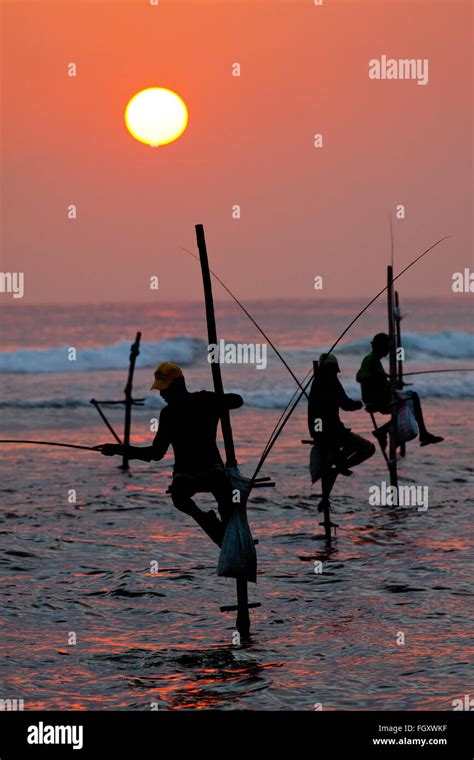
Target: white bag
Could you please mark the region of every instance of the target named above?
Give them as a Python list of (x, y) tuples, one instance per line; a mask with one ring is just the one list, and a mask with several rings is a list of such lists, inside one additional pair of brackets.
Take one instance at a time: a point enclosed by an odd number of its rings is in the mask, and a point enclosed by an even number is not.
[(218, 563), (217, 574), (222, 577), (243, 578), (249, 581), (256, 582), (256, 573), (257, 565), (255, 548), (244, 508), (240, 505), (236, 505), (236, 508), (228, 523), (223, 540)]
[(257, 561), (255, 548), (246, 513), (246, 504), (250, 489), (250, 481), (242, 476), (236, 467), (227, 471), (232, 487), (240, 490), (241, 502), (234, 505), (234, 511), (230, 518), (226, 528), (218, 561), (217, 574), (224, 577), (242, 578), (256, 583)]
[(398, 395), (400, 402), (397, 414), (397, 438), (398, 444), (410, 441), (417, 437), (418, 433), (418, 429), (414, 413), (412, 400), (409, 393), (399, 393)]

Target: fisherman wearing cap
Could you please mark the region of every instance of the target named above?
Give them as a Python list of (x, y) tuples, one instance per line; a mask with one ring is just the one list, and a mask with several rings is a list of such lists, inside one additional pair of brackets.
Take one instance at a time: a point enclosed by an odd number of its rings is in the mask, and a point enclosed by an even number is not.
[[(361, 385), (362, 397), (365, 404), (374, 412), (385, 414), (391, 414), (391, 393), (389, 376), (384, 369), (380, 359), (388, 355), (390, 346), (389, 337), (386, 333), (377, 333), (371, 342), (372, 350), (363, 360), (355, 378)], [(415, 391), (403, 392), (403, 400), (408, 400), (412, 403), (413, 412), (418, 426), (420, 446), (424, 446), (441, 442), (445, 438), (431, 434), (426, 428), (419, 397)], [(391, 427), (391, 421), (374, 431), (374, 436), (378, 439), (383, 449), (387, 449), (387, 437)]]
[[(311, 387), (308, 404), (308, 428), (314, 442), (310, 457), (310, 471), (313, 484), (322, 476), (327, 475), (329, 479), (329, 493), (338, 474), (351, 475), (351, 468), (370, 458), (375, 452), (375, 446), (369, 441), (354, 433), (341, 422), (338, 410), (353, 411), (361, 409), (363, 405), (360, 401), (355, 401), (347, 396), (342, 385), (337, 376), (341, 372), (335, 354), (321, 354), (318, 365), (315, 364), (315, 376)], [(322, 512), (323, 502), (318, 506)]]
[[(128, 446), (127, 458), (148, 461), (162, 460), (171, 444), (175, 458), (172, 483), (170, 490), (174, 506), (192, 517), (217, 545), (221, 544), (227, 522), (232, 512), (232, 492), (216, 441), (218, 423), (222, 409), (235, 409), (242, 406), (243, 400), (239, 394), (224, 394), (222, 402), (216, 393), (207, 391), (188, 392), (181, 368), (174, 363), (164, 362), (156, 369), (151, 390), (158, 390), (167, 405), (161, 410), (158, 430), (152, 445), (147, 447)], [(220, 521), (214, 511), (202, 512), (191, 498), (198, 492), (212, 493), (217, 502)], [(100, 448), (103, 455), (123, 454), (123, 447), (117, 444), (105, 444)]]

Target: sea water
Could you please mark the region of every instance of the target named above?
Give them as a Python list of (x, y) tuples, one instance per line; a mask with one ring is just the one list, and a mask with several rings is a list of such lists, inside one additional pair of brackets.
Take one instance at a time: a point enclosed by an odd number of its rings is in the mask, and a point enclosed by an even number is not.
[[(472, 602), (472, 404), (474, 373), (457, 373), (407, 377), (421, 396), (428, 428), (446, 438), (443, 444), (421, 448), (413, 441), (399, 467), (401, 484), (429, 487), (428, 510), (369, 505), (369, 487), (387, 478), (385, 464), (379, 452), (348, 478), (339, 479), (332, 494), (333, 520), (338, 523), (337, 540), (330, 549), (322, 542), (317, 488), (309, 485), (306, 407), (301, 402), (261, 471), (275, 480), (276, 488), (255, 491), (248, 505), (249, 522), (258, 543), (258, 582), (249, 586), (250, 599), (263, 605), (252, 612), (252, 639), (242, 646), (235, 635), (234, 613), (220, 613), (219, 605), (235, 603), (235, 582), (216, 577), (218, 550), (185, 515), (175, 510), (167, 494), (172, 468), (172, 455), (157, 463), (132, 462), (130, 476), (117, 469), (120, 461), (91, 452), (17, 445), (1, 447), (0, 563), (2, 572), (0, 699), (23, 699), (25, 709), (139, 709), (451, 709), (466, 693), (473, 650), (468, 610)], [(167, 359), (182, 365), (190, 391), (212, 387), (202, 304), (24, 306), (19, 303), (1, 308), (3, 330), (0, 357), (2, 438), (28, 438), (91, 445), (113, 441), (89, 399), (123, 399), (130, 347), (138, 329), (144, 333), (134, 381), (134, 395), (146, 404), (133, 410), (132, 440), (135, 445), (149, 445), (163, 401), (150, 389), (156, 364)], [(357, 301), (262, 302), (245, 304), (302, 380), (321, 351), (326, 351), (365, 302)], [(251, 475), (273, 427), (297, 385), (268, 346), (267, 368), (223, 364), (225, 390), (242, 393), (246, 405), (231, 415), (242, 473)], [(402, 304), (406, 371), (474, 366), (466, 299), (445, 301), (407, 301)], [(373, 334), (386, 328), (384, 303), (372, 307), (354, 326), (337, 349), (344, 388), (355, 399), (361, 395), (354, 376)], [(264, 340), (234, 303), (216, 304), (220, 339), (238, 344)], [(354, 431), (371, 438), (370, 417), (363, 411), (340, 415)], [(123, 409), (115, 406), (105, 412), (122, 435)], [(211, 509), (213, 499), (200, 494), (198, 503)]]

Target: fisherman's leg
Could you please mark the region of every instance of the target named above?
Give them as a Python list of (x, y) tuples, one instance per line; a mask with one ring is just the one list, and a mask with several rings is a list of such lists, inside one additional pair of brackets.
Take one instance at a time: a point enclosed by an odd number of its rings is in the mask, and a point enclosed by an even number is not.
[(191, 496), (195, 494), (195, 489), (190, 485), (188, 486), (181, 483), (173, 483), (170, 488), (173, 504), (178, 510), (193, 517), (196, 521), (198, 517), (203, 512), (197, 506), (191, 497)]
[(228, 478), (224, 471), (216, 471), (211, 474), (209, 478), (210, 482), (210, 491), (213, 495), (217, 503), (218, 507), (219, 515), (225, 528), (234, 508), (232, 498), (233, 494), (232, 487)]
[(322, 493), (323, 499), (328, 499), (330, 495), (335, 482), (339, 473), (336, 467), (326, 468), (322, 475)]
[(440, 442), (444, 440), (442, 437), (431, 434), (427, 429), (424, 421), (421, 403), (418, 393), (411, 391), (409, 393), (409, 397), (412, 404), (415, 417), (419, 430), (419, 439), (421, 445), (427, 445)]
[[(388, 422), (376, 428), (373, 432), (374, 437), (378, 440), (381, 447), (384, 452), (387, 447), (388, 443), (388, 436), (390, 432), (391, 426), (391, 419)], [(374, 411), (386, 415), (391, 414), (391, 410), (389, 404), (383, 403), (378, 406)]]
[(346, 457), (348, 467), (351, 468), (360, 464), (373, 456), (376, 450), (375, 445), (363, 437), (353, 433), (349, 433), (344, 444), (343, 451)]
[(424, 420), (423, 415), (421, 404), (418, 393), (411, 391), (409, 397), (412, 403), (414, 415), (419, 429), (419, 435), (420, 439), (424, 438), (427, 432)]
[(207, 513), (198, 508), (198, 507), (191, 497), (195, 494), (197, 490), (195, 480), (187, 476), (175, 476), (170, 489), (173, 503), (177, 509), (192, 517), (195, 521), (214, 542), (220, 546), (222, 538), (222, 527), (214, 513)]
[(311, 480), (313, 485), (321, 479), (322, 484), (326, 483), (330, 491), (339, 472), (336, 467), (338, 461), (345, 461), (343, 456), (335, 446), (331, 446), (330, 449), (325, 451), (323, 445), (319, 442), (312, 446), (310, 454), (310, 470)]
[[(390, 402), (385, 402), (380, 404), (377, 410), (380, 413), (384, 415), (390, 415), (391, 417), (392, 410)], [(391, 419), (389, 419), (388, 422), (378, 427), (378, 430), (384, 433), (389, 433), (391, 426)]]

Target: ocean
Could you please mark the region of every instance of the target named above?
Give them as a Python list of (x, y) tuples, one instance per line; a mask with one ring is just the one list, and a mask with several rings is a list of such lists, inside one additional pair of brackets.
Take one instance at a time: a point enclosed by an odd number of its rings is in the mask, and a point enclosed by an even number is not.
[[(129, 475), (116, 468), (120, 462), (94, 452), (24, 445), (1, 445), (0, 561), (2, 574), (0, 697), (24, 699), (25, 709), (168, 709), (365, 710), (450, 709), (469, 689), (473, 649), (469, 611), (472, 600), (472, 407), (474, 372), (413, 375), (407, 379), (421, 396), (428, 429), (445, 437), (443, 444), (421, 448), (411, 441), (399, 466), (400, 483), (428, 486), (429, 508), (369, 506), (369, 488), (388, 479), (381, 452), (335, 484), (332, 501), (338, 539), (329, 547), (322, 541), (317, 488), (309, 483), (306, 406), (301, 402), (261, 470), (276, 481), (276, 488), (254, 491), (248, 506), (249, 523), (258, 542), (258, 584), (250, 584), (250, 601), (262, 604), (251, 612), (251, 641), (236, 644), (234, 613), (220, 613), (219, 606), (235, 602), (235, 581), (216, 577), (218, 550), (188, 517), (174, 509), (167, 491), (172, 469), (172, 455), (157, 463), (132, 462)], [(182, 365), (190, 390), (212, 389), (203, 305), (190, 303), (27, 306), (18, 301), (1, 307), (1, 437), (57, 441), (89, 446), (114, 441), (89, 399), (123, 399), (130, 346), (138, 329), (143, 335), (134, 381), (134, 396), (146, 401), (133, 409), (132, 443), (148, 445), (163, 401), (150, 388), (156, 364), (166, 360)], [(311, 368), (313, 359), (330, 346), (364, 304), (364, 299), (332, 301), (315, 298), (307, 301), (264, 301), (245, 304), (301, 380)], [(449, 300), (406, 300), (401, 305), (405, 372), (473, 367), (474, 343), (468, 297), (453, 295)], [(275, 423), (297, 386), (269, 346), (265, 366), (223, 364), (225, 390), (241, 393), (246, 404), (231, 415), (241, 472), (251, 475)], [(368, 310), (337, 346), (343, 384), (350, 396), (361, 397), (355, 374), (373, 334), (386, 329), (386, 308), (383, 299)], [(216, 302), (219, 337), (229, 343), (262, 343), (263, 339), (234, 302)], [(355, 431), (371, 439), (370, 417), (363, 411), (341, 414), (344, 421)], [(123, 408), (119, 406), (104, 409), (119, 434), (123, 427)], [(212, 498), (200, 494), (198, 503), (212, 507)]]

